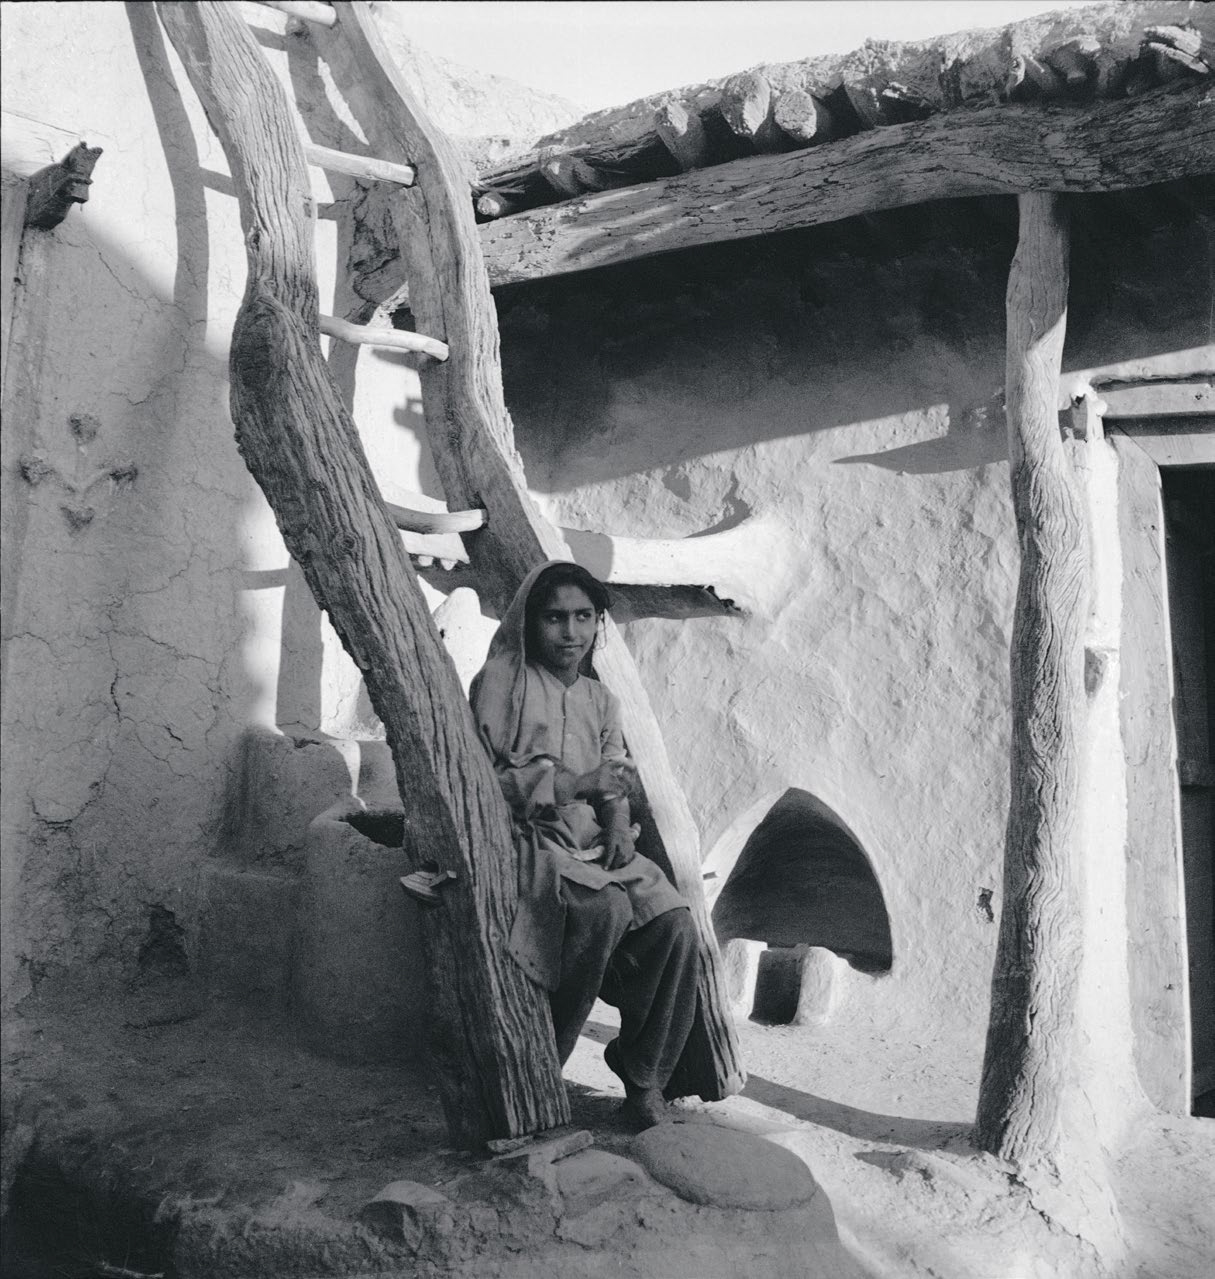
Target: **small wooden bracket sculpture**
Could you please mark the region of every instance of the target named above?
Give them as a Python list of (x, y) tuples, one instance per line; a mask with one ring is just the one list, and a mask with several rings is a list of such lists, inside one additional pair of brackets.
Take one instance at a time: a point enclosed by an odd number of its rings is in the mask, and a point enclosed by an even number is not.
[(92, 180), (90, 176), (103, 148), (92, 148), (82, 141), (71, 149), (61, 161), (37, 171), (30, 177), (24, 225), (46, 230), (53, 229), (62, 222), (74, 203), (83, 203), (87, 201)]
[(1074, 396), (1070, 408), (1070, 432), (1075, 439), (1091, 442), (1101, 440), (1104, 436), (1102, 421), (1107, 405), (1090, 386)]

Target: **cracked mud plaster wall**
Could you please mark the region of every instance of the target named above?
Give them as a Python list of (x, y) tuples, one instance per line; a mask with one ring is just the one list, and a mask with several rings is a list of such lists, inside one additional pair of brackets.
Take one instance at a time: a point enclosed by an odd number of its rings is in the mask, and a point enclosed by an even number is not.
[[(1008, 651), (1018, 565), (1001, 402), (1005, 287), (1016, 231), (1013, 200), (931, 206), (512, 289), (499, 294), (507, 393), (530, 480), (561, 524), (635, 536), (680, 536), (728, 526), (749, 514), (776, 513), (792, 537), (787, 558), (770, 564), (770, 604), (749, 616), (638, 620), (625, 627), (711, 860), (729, 842), (736, 850), (786, 788), (801, 787), (829, 805), (857, 836), (874, 867), (890, 916), (895, 961), (888, 977), (849, 972), (843, 1020), (860, 1014), (899, 1038), (952, 1037), (962, 1053), (980, 1054), (1000, 906), (1002, 844), (1008, 799)], [(1211, 223), (1197, 220), (1186, 191), (1150, 202), (1137, 195), (1076, 201), (1067, 368), (1077, 368), (1198, 345), (1207, 340)]]
[[(294, 578), (274, 522), (235, 448), (227, 405), (226, 349), (245, 274), (243, 245), (225, 160), (147, 4), (6, 5), (3, 27), (5, 167), (24, 172), (55, 160), (78, 138), (104, 148), (88, 201), (53, 232), (26, 232), (4, 399), (4, 631), (3, 945), (5, 1001), (18, 1000), (45, 977), (106, 978), (129, 974), (157, 908), (171, 911), (193, 946), (199, 865), (219, 849), (224, 801), (245, 728), (286, 719), (313, 729), (349, 690), (321, 686), (324, 637), (315, 608)], [(331, 309), (334, 227), (323, 221), (318, 229), (323, 307)], [(285, 607), (292, 620), (288, 659), (280, 673), (280, 623)]]

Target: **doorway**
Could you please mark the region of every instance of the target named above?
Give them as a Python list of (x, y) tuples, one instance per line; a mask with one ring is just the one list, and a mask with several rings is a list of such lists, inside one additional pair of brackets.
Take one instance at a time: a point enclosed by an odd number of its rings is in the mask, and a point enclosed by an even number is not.
[(1177, 750), (1189, 986), (1193, 1113), (1215, 1117), (1215, 745), (1215, 469), (1161, 469), (1166, 540), (1166, 566), (1173, 663), (1173, 705)]

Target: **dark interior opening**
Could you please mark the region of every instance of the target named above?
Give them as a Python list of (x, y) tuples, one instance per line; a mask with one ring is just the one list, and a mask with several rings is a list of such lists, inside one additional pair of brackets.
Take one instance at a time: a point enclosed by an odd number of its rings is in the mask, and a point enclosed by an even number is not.
[(882, 893), (868, 858), (853, 834), (829, 808), (807, 791), (791, 788), (774, 804), (744, 847), (713, 909), (713, 923), (720, 943), (737, 937), (766, 942), (771, 947), (819, 946), (837, 953), (856, 969), (870, 973), (888, 973), (893, 959), (889, 918)]
[(347, 822), (367, 838), (383, 846), (393, 848), (401, 848), (404, 840), (404, 811), (398, 808), (369, 808), (361, 812), (352, 813), (345, 818)]
[(1174, 707), (1180, 804), (1190, 998), (1193, 1114), (1215, 1115), (1215, 694), (1215, 471), (1164, 468), (1161, 473), (1165, 515), (1169, 614), (1173, 653)]

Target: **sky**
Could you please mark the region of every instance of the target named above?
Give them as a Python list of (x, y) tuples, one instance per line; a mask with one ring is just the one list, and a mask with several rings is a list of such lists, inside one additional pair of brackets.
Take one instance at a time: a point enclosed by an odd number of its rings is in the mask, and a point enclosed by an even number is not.
[(430, 51), (476, 69), (500, 74), (568, 99), (588, 110), (617, 105), (671, 88), (721, 77), (758, 63), (793, 60), (821, 53), (848, 52), (870, 36), (898, 40), (918, 39), (976, 27), (997, 26), (1045, 11), (1076, 7), (1088, 0), (410, 0), (403, 30)]

